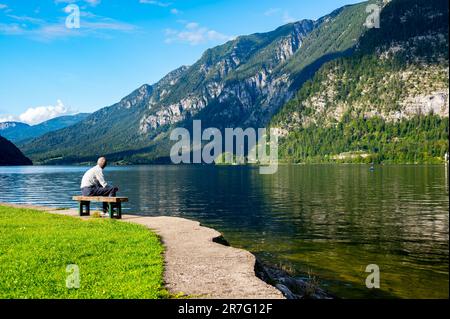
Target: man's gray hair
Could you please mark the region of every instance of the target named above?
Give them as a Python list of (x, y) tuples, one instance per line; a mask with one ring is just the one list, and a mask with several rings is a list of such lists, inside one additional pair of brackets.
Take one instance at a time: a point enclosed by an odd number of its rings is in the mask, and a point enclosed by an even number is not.
[(101, 166), (99, 167), (104, 167), (107, 161), (105, 157), (100, 157), (97, 162), (97, 165)]

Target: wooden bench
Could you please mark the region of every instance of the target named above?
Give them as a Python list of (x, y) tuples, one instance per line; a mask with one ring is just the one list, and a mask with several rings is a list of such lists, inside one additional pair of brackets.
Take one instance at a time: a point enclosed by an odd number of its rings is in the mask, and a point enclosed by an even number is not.
[(108, 209), (110, 219), (111, 218), (122, 219), (122, 202), (128, 202), (128, 197), (106, 197), (84, 196), (74, 196), (72, 199), (75, 201), (79, 202), (79, 216), (90, 216), (90, 202), (99, 202), (103, 203), (103, 207)]

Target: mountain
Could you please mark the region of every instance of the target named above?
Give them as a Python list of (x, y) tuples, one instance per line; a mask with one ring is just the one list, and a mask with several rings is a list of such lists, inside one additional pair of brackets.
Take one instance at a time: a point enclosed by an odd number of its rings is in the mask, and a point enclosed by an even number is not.
[(22, 131), (30, 129), (30, 125), (24, 123), (11, 121), (9, 122), (4, 122), (0, 123), (0, 135), (8, 138), (13, 139), (15, 135)]
[(189, 127), (193, 119), (202, 119), (204, 127), (213, 126), (222, 129), (226, 127), (264, 127), (286, 102), (290, 100), (305, 81), (310, 78), (321, 65), (332, 59), (350, 54), (365, 30), (363, 26), (367, 15), (366, 10), (367, 2), (341, 8), (316, 21), (306, 20), (285, 25), (271, 32), (242, 36), (217, 47), (207, 50), (195, 64), (175, 70), (154, 85), (144, 85), (118, 103), (100, 110), (74, 126), (50, 133), (22, 145), (25, 153), (39, 163), (77, 163), (94, 160), (99, 154), (107, 155), (112, 161), (127, 163), (148, 163), (167, 159), (170, 147), (168, 137), (170, 129), (176, 126)]
[(11, 142), (4, 138), (0, 136), (0, 166), (9, 166), (28, 165), (32, 165), (31, 160), (24, 156), (20, 150)]
[(362, 36), (356, 49), (351, 56), (339, 58), (322, 66), (310, 81), (304, 84), (293, 99), (284, 106), (271, 122), (271, 126), (278, 128), (283, 137), (280, 141), (280, 156), (287, 162), (316, 161), (430, 163), (442, 161), (448, 149), (449, 84), (448, 33), (449, 22), (448, 18), (449, 4), (447, 0), (392, 0), (381, 12), (380, 29), (371, 29)]
[(90, 115), (86, 113), (80, 113), (78, 114), (58, 117), (44, 122), (40, 124), (32, 126), (23, 123), (17, 122), (8, 122), (0, 123), (0, 135), (6, 138), (15, 143), (23, 143), (24, 141), (39, 137), (49, 132), (55, 131), (75, 124), (87, 118)]

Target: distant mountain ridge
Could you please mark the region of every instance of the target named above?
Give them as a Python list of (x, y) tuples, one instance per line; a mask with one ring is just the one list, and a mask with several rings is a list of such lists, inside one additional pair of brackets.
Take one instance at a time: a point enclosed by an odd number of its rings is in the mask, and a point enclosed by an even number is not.
[(111, 160), (126, 163), (148, 163), (167, 158), (170, 149), (169, 132), (175, 126), (183, 126), (188, 128), (193, 119), (201, 119), (205, 126), (213, 126), (221, 129), (227, 127), (264, 127), (286, 102), (290, 100), (303, 83), (324, 63), (334, 58), (350, 53), (365, 30), (363, 25), (367, 15), (366, 10), (367, 2), (343, 7), (316, 21), (305, 20), (285, 25), (271, 32), (242, 36), (217, 47), (207, 50), (198, 61), (191, 66), (178, 68), (154, 85), (144, 85), (118, 103), (100, 110), (74, 126), (50, 133), (23, 145), (24, 152), (40, 163), (77, 163), (94, 160), (100, 154), (107, 155)]
[(32, 165), (32, 161), (23, 155), (23, 153), (11, 142), (4, 138), (0, 136), (0, 166), (11, 166), (28, 165)]
[(3, 132), (3, 134), (6, 134), (13, 131), (20, 130), (28, 129), (30, 126), (30, 125), (20, 122), (8, 121), (10, 122), (1, 122), (0, 125), (0, 136)]
[(44, 122), (36, 125), (31, 126), (27, 124), (19, 122), (6, 122), (0, 123), (0, 135), (6, 138), (15, 143), (22, 143), (28, 140), (39, 137), (47, 133), (61, 129), (75, 124), (87, 118), (91, 114), (85, 113), (80, 113), (73, 115), (61, 116)]

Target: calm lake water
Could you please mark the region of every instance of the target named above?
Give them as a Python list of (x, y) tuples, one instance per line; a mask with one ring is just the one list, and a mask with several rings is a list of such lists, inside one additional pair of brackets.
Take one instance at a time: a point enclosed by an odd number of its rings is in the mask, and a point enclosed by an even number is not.
[[(380, 166), (372, 173), (367, 166), (312, 165), (308, 166), (284, 166), (273, 176), (260, 175), (257, 168), (243, 167), (174, 166), (108, 167), (105, 172), (107, 179), (120, 187), (120, 194), (131, 199), (125, 206), (126, 213), (156, 216), (161, 215), (178, 216), (197, 220), (222, 232), (231, 245), (249, 250), (266, 262), (287, 267), (301, 276), (309, 274), (318, 278), (324, 288), (343, 298), (449, 298), (449, 210), (448, 175), (445, 166)], [(0, 167), (0, 202), (28, 203), (60, 207), (77, 207), (70, 197), (79, 192), (79, 183), (86, 167)], [(365, 287), (366, 267), (370, 264), (378, 264), (381, 272), (381, 290), (370, 290)]]

